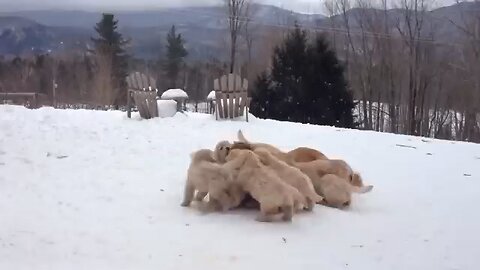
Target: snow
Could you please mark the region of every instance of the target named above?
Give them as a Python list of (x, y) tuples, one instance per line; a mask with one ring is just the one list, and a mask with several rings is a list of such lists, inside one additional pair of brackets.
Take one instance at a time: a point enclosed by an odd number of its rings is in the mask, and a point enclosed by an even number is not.
[(171, 117), (175, 115), (177, 111), (177, 102), (174, 100), (157, 100), (157, 105), (159, 116), (160, 117)]
[[(147, 120), (127, 119), (126, 113), (113, 111), (61, 110), (46, 108), (31, 110), (16, 106), (2, 105), (0, 113), (0, 269), (223, 269), (362, 269), (457, 269), (468, 270), (478, 269), (480, 213), (478, 209), (480, 185), (480, 145), (437, 140), (257, 119), (250, 117), (250, 121), (215, 121), (213, 115), (189, 113)], [(234, 140), (238, 128), (251, 140), (269, 142), (287, 150), (302, 145), (319, 149), (331, 157), (342, 157), (363, 174), (367, 183), (376, 186), (371, 193), (354, 196), (351, 209), (344, 211), (318, 206), (313, 213), (298, 213), (292, 223), (261, 223), (254, 221), (256, 211), (238, 210), (222, 213), (202, 214), (194, 208), (181, 208), (180, 204), (190, 152), (200, 148), (211, 148), (221, 139)]]
[(161, 96), (162, 99), (167, 99), (188, 98), (188, 96), (186, 92), (181, 89), (169, 89), (165, 91)]
[(215, 98), (215, 91), (211, 91), (208, 95), (207, 97), (207, 101), (214, 100)]

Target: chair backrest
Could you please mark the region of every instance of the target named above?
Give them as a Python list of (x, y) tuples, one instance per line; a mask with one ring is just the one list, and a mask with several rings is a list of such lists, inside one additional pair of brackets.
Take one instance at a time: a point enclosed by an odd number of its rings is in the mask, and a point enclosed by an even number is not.
[(156, 80), (151, 77), (139, 72), (135, 72), (130, 74), (127, 78), (128, 89), (132, 90), (149, 91), (149, 87), (151, 87), (152, 91), (155, 91), (156, 87)]
[(127, 78), (128, 89), (129, 93), (133, 98), (135, 106), (136, 105), (141, 117), (147, 119), (158, 117), (158, 111), (156, 97), (157, 99), (156, 83), (155, 79), (142, 73), (138, 72), (135, 72), (130, 74)]
[(242, 79), (239, 75), (235, 74), (229, 74), (214, 80), (215, 100), (216, 100), (217, 112), (219, 118), (233, 118), (243, 116), (247, 101), (248, 83), (247, 79)]

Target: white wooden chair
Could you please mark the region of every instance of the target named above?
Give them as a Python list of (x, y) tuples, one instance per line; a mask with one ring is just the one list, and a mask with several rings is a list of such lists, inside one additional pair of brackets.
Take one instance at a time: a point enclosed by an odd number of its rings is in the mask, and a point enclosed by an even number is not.
[(216, 109), (215, 110), (216, 119), (231, 119), (243, 116), (245, 114), (247, 123), (248, 121), (248, 108), (249, 108), (251, 99), (248, 95), (248, 81), (235, 74), (229, 74), (214, 80), (215, 102)]
[(127, 116), (131, 119), (132, 100), (133, 98), (133, 103), (137, 108), (141, 117), (145, 119), (148, 119), (159, 116), (158, 112), (156, 84), (156, 80), (139, 72), (134, 72), (127, 77), (128, 90), (127, 101)]

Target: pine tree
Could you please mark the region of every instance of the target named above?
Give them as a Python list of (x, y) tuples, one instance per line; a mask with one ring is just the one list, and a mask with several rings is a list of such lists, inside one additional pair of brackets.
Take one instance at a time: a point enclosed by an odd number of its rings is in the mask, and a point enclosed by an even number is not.
[(355, 106), (351, 92), (348, 89), (348, 85), (344, 75), (344, 67), (339, 61), (336, 54), (330, 47), (324, 35), (318, 35), (308, 52), (309, 66), (308, 72), (305, 83), (305, 90), (306, 90), (304, 103), (307, 113), (307, 122), (342, 127), (354, 127), (353, 110)]
[(185, 42), (180, 34), (176, 35), (176, 30), (173, 24), (167, 36), (167, 56), (165, 68), (168, 78), (170, 78), (170, 88), (175, 88), (177, 83), (178, 75), (183, 64), (184, 60), (188, 53), (184, 46)]
[(93, 52), (97, 57), (97, 65), (101, 69), (100, 76), (104, 75), (110, 78), (105, 78), (109, 84), (109, 89), (97, 89), (97, 91), (111, 91), (111, 93), (107, 93), (103, 96), (111, 97), (103, 102), (111, 102), (117, 106), (126, 104), (127, 92), (127, 87), (126, 78), (128, 75), (128, 56), (126, 52), (125, 47), (128, 43), (117, 30), (118, 26), (118, 20), (115, 19), (113, 14), (106, 14), (104, 13), (100, 22), (96, 24), (95, 30), (98, 34), (99, 38), (92, 38), (95, 47)]
[(254, 88), (256, 90), (252, 92), (252, 98), (255, 102), (252, 103), (250, 107), (250, 112), (260, 118), (264, 118), (266, 119), (270, 118), (270, 113), (271, 109), (270, 105), (272, 104), (271, 101), (273, 99), (272, 92), (273, 94), (272, 88), (270, 84), (270, 79), (266, 72), (262, 72), (256, 80)]
[(318, 36), (314, 42), (309, 44), (306, 32), (301, 30), (298, 26), (289, 34), (282, 45), (275, 48), (274, 52), (271, 76), (262, 75), (257, 80), (255, 89), (252, 95), (252, 113), (260, 117), (297, 122), (327, 125), (332, 125), (340, 127), (354, 127), (352, 111), (354, 107), (353, 99), (344, 77), (344, 69), (333, 50), (329, 46), (324, 36)]

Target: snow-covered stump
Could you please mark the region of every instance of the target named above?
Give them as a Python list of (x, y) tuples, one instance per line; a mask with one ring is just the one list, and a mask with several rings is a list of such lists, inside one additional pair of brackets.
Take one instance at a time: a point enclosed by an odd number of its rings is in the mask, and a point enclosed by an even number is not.
[(180, 89), (169, 89), (163, 93), (161, 97), (162, 100), (172, 100), (176, 101), (177, 105), (177, 110), (178, 112), (182, 112), (183, 111), (182, 107), (185, 103), (188, 98), (188, 95), (184, 90)]

